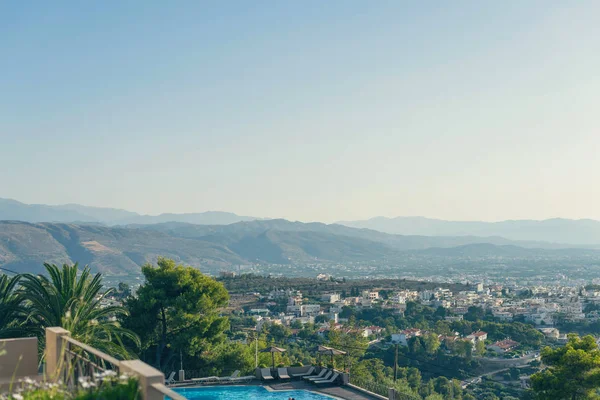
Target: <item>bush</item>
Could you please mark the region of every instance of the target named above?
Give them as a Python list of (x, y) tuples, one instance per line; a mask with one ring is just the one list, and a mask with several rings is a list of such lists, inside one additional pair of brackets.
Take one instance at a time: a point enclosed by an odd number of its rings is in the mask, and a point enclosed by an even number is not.
[(293, 367), (302, 367), (304, 366), (302, 362), (297, 362), (291, 365)]
[(4, 397), (0, 396), (2, 399), (15, 400), (140, 400), (141, 396), (138, 380), (133, 377), (123, 375), (119, 377), (112, 371), (107, 371), (106, 373), (98, 375), (95, 382), (91, 381), (88, 377), (83, 377), (78, 380), (81, 387), (75, 390), (69, 390), (67, 387), (51, 383), (34, 381), (28, 378), (17, 382), (13, 387), (14, 393)]

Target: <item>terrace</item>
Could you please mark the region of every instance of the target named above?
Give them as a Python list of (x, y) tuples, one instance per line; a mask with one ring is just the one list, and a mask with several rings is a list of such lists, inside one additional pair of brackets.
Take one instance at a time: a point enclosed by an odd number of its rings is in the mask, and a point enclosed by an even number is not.
[[(75, 391), (92, 385), (105, 374), (118, 376), (124, 374), (137, 380), (142, 400), (161, 400), (165, 399), (186, 400), (186, 393), (194, 393), (192, 399), (203, 399), (199, 394), (202, 390), (194, 392), (194, 388), (222, 388), (226, 392), (230, 388), (243, 386), (252, 387), (261, 386), (271, 392), (292, 393), (314, 393), (312, 398), (316, 398), (320, 395), (343, 400), (411, 400), (415, 399), (373, 382), (357, 382), (347, 373), (334, 370), (323, 371), (323, 376), (331, 378), (320, 384), (310, 383), (299, 376), (310, 374), (316, 375), (321, 372), (319, 367), (306, 367), (284, 368), (285, 372), (274, 369), (256, 369), (255, 375), (247, 377), (209, 378), (186, 379), (186, 371), (180, 370), (176, 381), (172, 373), (168, 381), (162, 372), (139, 360), (119, 360), (92, 347), (71, 338), (68, 331), (58, 327), (46, 328), (45, 355), (43, 364), (38, 358), (38, 344), (36, 338), (5, 339), (0, 341), (0, 347), (3, 351), (0, 366), (0, 393), (5, 392), (18, 381), (26, 379), (30, 382), (60, 382), (69, 390)], [(291, 374), (288, 379), (283, 379), (283, 373)], [(270, 379), (265, 379), (265, 375), (271, 375)], [(232, 399), (245, 397), (236, 397), (232, 394)], [(226, 383), (229, 388), (223, 388)]]

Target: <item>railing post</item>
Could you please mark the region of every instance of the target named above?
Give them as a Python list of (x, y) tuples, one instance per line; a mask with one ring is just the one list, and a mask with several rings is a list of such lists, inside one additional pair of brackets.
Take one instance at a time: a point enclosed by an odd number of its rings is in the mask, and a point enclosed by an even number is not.
[(147, 364), (139, 360), (120, 361), (120, 372), (135, 375), (138, 379), (140, 388), (142, 392), (142, 396), (143, 400), (164, 400), (164, 395), (152, 388), (152, 384), (164, 384), (165, 378), (163, 373)]
[(388, 399), (391, 400), (396, 400), (396, 390), (393, 388), (389, 388), (388, 391)]
[(65, 353), (65, 341), (63, 340), (63, 336), (69, 336), (70, 332), (60, 327), (50, 327), (46, 329), (46, 347), (45, 351), (46, 359), (46, 376), (53, 381), (59, 378), (60, 369), (64, 361)]

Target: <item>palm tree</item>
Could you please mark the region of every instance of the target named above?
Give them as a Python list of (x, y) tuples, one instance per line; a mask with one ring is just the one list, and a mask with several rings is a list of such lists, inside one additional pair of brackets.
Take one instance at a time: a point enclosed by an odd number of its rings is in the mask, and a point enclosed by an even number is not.
[(138, 345), (139, 340), (136, 334), (120, 326), (116, 318), (125, 315), (127, 310), (120, 306), (101, 306), (102, 300), (110, 294), (112, 289), (102, 292), (102, 277), (99, 273), (92, 277), (87, 265), (78, 277), (78, 264), (70, 265), (65, 264), (60, 268), (53, 264), (44, 264), (50, 278), (40, 275), (24, 274), (21, 283), (24, 295), (30, 309), (31, 318), (36, 321), (36, 326), (41, 330), (47, 327), (58, 326), (70, 331), (73, 338), (119, 358), (128, 358), (130, 354), (122, 340), (127, 339)]
[(21, 337), (25, 335), (26, 331), (23, 326), (26, 319), (26, 311), (23, 305), (23, 297), (17, 289), (21, 277), (18, 275), (11, 277), (4, 275), (0, 275), (0, 339)]

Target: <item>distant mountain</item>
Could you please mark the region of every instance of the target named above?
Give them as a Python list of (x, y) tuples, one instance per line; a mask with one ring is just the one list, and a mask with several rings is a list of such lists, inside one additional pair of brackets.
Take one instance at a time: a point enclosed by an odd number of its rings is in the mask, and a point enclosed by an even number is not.
[(564, 248), (569, 246), (551, 243), (532, 241), (513, 241), (500, 237), (452, 236), (435, 236), (399, 235), (389, 234), (369, 229), (359, 229), (337, 224), (311, 223), (293, 222), (282, 219), (273, 219), (271, 220), (262, 220), (248, 221), (227, 225), (214, 226), (204, 225), (197, 225), (182, 223), (169, 223), (146, 225), (130, 225), (125, 227), (163, 232), (174, 236), (207, 240), (227, 240), (236, 239), (251, 235), (256, 235), (267, 231), (308, 232), (342, 236), (362, 239), (371, 242), (381, 243), (397, 250), (407, 250), (424, 249), (434, 247), (440, 247), (445, 248), (477, 243), (486, 243), (496, 245), (514, 245), (527, 248)]
[[(226, 225), (197, 225), (175, 222), (115, 227), (54, 223), (32, 223), (13, 221), (0, 221), (0, 267), (20, 272), (42, 272), (42, 262), (60, 263), (77, 261), (91, 266), (93, 270), (112, 275), (136, 275), (140, 273), (140, 266), (146, 262), (154, 262), (158, 256), (165, 256), (212, 273), (236, 265), (258, 264), (263, 266), (286, 265), (297, 274), (308, 273), (307, 265), (351, 265), (365, 262), (375, 273), (382, 265), (401, 265), (428, 257), (452, 257), (458, 260), (483, 257), (569, 257), (592, 252), (598, 256), (598, 251), (578, 249), (535, 248), (533, 243), (510, 241), (502, 238), (460, 237), (433, 237), (392, 235), (370, 230), (315, 223), (306, 224), (281, 220), (242, 222)], [(417, 261), (416, 269), (421, 269), (421, 261)]]
[(242, 216), (227, 212), (212, 211), (200, 213), (175, 214), (171, 213), (156, 215), (158, 216), (142, 215), (121, 209), (92, 207), (75, 204), (59, 205), (54, 206), (37, 204), (26, 204), (13, 200), (0, 198), (0, 220), (10, 220), (36, 223), (41, 222), (82, 223), (91, 223), (108, 225), (145, 224), (172, 222), (184, 222), (188, 223), (214, 225), (229, 224), (242, 221), (250, 221), (258, 218)]
[(0, 225), (0, 267), (20, 272), (42, 272), (42, 262), (60, 263), (77, 261), (83, 264), (89, 264), (93, 270), (112, 275), (124, 275), (139, 274), (141, 265), (149, 261), (155, 261), (158, 256), (164, 256), (213, 271), (226, 266), (248, 262), (224, 246), (211, 242), (174, 237), (155, 231), (98, 226), (51, 223), (34, 224), (22, 222), (2, 221)]
[(354, 221), (343, 221), (338, 223), (349, 227), (370, 229), (392, 234), (436, 236), (476, 236), (485, 237), (492, 236), (503, 237), (510, 240), (551, 242), (575, 245), (600, 245), (600, 221), (588, 219), (575, 220), (565, 219), (529, 220), (512, 220), (497, 222), (465, 221), (449, 221), (419, 217), (400, 217), (394, 218), (376, 217), (368, 220)]
[(145, 215), (138, 215), (117, 221), (113, 224), (123, 225), (134, 224), (152, 224), (172, 222), (177, 222), (193, 224), (208, 225), (226, 225), (244, 221), (251, 221), (256, 220), (259, 218), (244, 216), (240, 216), (236, 214), (228, 212), (212, 211), (200, 213), (188, 213), (180, 214), (166, 213), (155, 216)]

